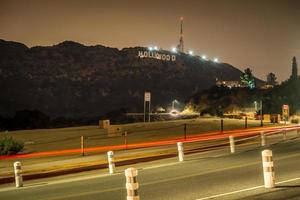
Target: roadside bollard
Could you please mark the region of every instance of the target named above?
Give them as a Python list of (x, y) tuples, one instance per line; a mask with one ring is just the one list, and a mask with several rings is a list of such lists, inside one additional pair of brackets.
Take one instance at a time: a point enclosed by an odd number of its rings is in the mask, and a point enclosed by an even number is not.
[(23, 180), (22, 175), (21, 162), (17, 161), (18, 162), (14, 162), (14, 167), (15, 179), (15, 183), (17, 188), (19, 187), (23, 187)]
[(265, 134), (262, 132), (261, 133), (261, 146), (265, 146), (266, 144)]
[(286, 138), (286, 130), (284, 130), (283, 133), (283, 139), (285, 142)]
[(222, 133), (224, 130), (224, 122), (222, 118), (221, 120), (221, 126), (220, 129)]
[(234, 137), (233, 136), (229, 136), (230, 147), (230, 151), (231, 153), (235, 153), (235, 144)]
[(126, 130), (124, 133), (124, 139), (125, 149), (127, 149), (127, 135), (128, 137), (127, 132)]
[(178, 157), (180, 162), (184, 161), (184, 156), (183, 143), (181, 142), (177, 142), (178, 152)]
[(108, 151), (107, 153), (108, 161), (109, 169), (109, 173), (112, 174), (115, 172), (115, 168), (114, 157), (113, 159), (114, 154), (113, 151)]
[(270, 150), (265, 150), (263, 151), (262, 152), (262, 158), (263, 166), (264, 182), (265, 188), (271, 188), (275, 187), (275, 178), (274, 167), (272, 155), (272, 151)]
[(81, 136), (81, 155), (84, 156), (84, 136)]
[(187, 124), (184, 124), (184, 138), (186, 141), (187, 135)]
[(129, 168), (125, 170), (126, 181), (127, 199), (128, 200), (138, 200), (140, 199), (138, 193), (139, 184), (138, 184), (137, 180), (138, 170), (134, 168)]

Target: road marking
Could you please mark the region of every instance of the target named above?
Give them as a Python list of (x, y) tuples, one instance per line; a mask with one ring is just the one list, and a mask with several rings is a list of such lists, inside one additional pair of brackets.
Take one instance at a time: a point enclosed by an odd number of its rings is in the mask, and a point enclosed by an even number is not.
[(50, 198), (52, 197), (44, 199), (45, 200), (54, 200), (69, 199), (73, 197), (76, 197), (84, 195), (91, 195), (99, 193), (108, 192), (112, 192), (118, 190), (125, 190), (125, 185), (124, 187), (120, 187), (116, 188), (107, 189), (99, 191), (95, 190), (97, 191), (93, 191), (81, 192), (79, 195), (78, 193), (74, 194), (63, 194), (63, 196), (56, 197)]
[[(239, 190), (225, 193), (215, 195), (202, 198), (198, 199), (195, 200), (204, 200), (211, 199), (215, 198), (222, 197), (234, 194), (245, 192), (258, 189), (260, 188), (264, 188), (264, 185), (260, 185), (260, 186), (253, 187)], [(295, 181), (300, 180), (300, 177), (296, 178), (295, 178), (282, 181), (275, 183), (276, 185), (284, 183), (292, 182)]]
[(257, 189), (262, 188), (265, 186), (263, 185), (259, 186), (258, 186), (250, 188), (239, 190), (231, 192), (225, 193), (220, 194), (206, 197), (198, 199), (195, 200), (204, 200), (216, 198), (225, 196), (234, 194), (243, 192)]
[(172, 163), (160, 164), (159, 164), (147, 167), (141, 168), (144, 170), (153, 169), (163, 167), (171, 166), (179, 164), (178, 162), (170, 162)]
[(105, 177), (112, 176), (120, 175), (121, 173), (122, 172), (117, 172), (114, 174), (104, 174), (96, 175), (94, 174), (90, 175), (86, 175), (82, 177), (67, 177), (66, 179), (60, 180), (51, 180), (43, 182), (34, 183), (26, 184), (24, 187), (20, 188), (10, 187), (6, 188), (2, 188), (1, 187), (0, 192), (4, 192), (14, 190), (21, 190), (28, 189), (36, 187), (42, 187), (46, 185), (52, 185), (66, 183), (72, 182), (81, 181), (92, 179), (101, 178)]

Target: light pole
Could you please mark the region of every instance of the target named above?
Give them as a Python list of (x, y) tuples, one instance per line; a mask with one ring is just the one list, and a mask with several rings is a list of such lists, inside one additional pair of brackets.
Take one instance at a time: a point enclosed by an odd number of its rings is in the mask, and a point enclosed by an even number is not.
[(263, 109), (262, 100), (260, 100), (260, 109), (261, 123), (261, 128), (263, 125)]
[(177, 103), (177, 100), (176, 99), (172, 101), (172, 110), (176, 109), (175, 108), (175, 103)]
[(257, 111), (257, 101), (254, 101), (255, 111)]

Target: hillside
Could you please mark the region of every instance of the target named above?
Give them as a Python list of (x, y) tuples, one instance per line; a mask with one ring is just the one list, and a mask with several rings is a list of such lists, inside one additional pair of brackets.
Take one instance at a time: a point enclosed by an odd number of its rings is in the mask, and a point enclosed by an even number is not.
[[(111, 111), (124, 108), (132, 112), (143, 112), (143, 97), (144, 91), (152, 91), (152, 106), (168, 107), (173, 99), (183, 101), (188, 97), (195, 93), (211, 87), (215, 82), (216, 77), (223, 80), (239, 80), (240, 71), (228, 64), (202, 60), (198, 57), (184, 54), (176, 54), (176, 61), (165, 61), (153, 58), (138, 58), (138, 51), (148, 51), (144, 47), (125, 48), (120, 50), (99, 45), (93, 46), (87, 46), (71, 41), (66, 41), (54, 46), (36, 47), (29, 48), (20, 43), (0, 40), (0, 84), (1, 88), (0, 105), (0, 116), (12, 116), (16, 111), (26, 109), (37, 109), (51, 117), (57, 117), (62, 116), (76, 118), (99, 116)], [(166, 54), (173, 54), (167, 51), (161, 50), (157, 53)]]

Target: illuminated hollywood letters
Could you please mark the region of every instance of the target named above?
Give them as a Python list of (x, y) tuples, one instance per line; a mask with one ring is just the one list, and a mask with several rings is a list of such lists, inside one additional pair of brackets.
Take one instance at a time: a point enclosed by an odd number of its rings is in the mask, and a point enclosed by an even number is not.
[(176, 55), (166, 54), (159, 53), (154, 51), (138, 51), (138, 57), (141, 58), (152, 58), (165, 61), (174, 61), (172, 62), (176, 61)]

